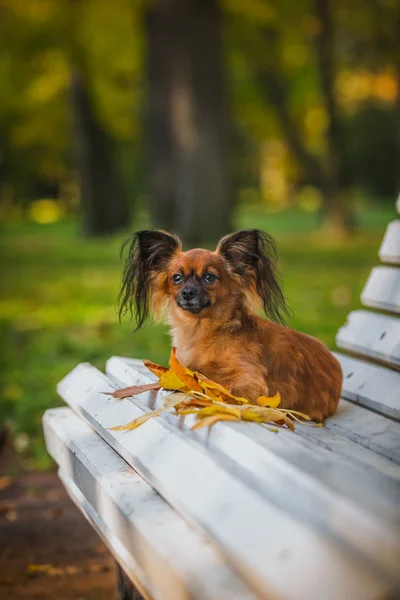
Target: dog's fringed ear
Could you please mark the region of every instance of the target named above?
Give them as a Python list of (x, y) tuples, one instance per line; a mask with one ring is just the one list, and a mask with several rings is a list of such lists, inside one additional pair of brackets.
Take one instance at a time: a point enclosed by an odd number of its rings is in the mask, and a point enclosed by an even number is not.
[(256, 292), (260, 298), (266, 315), (274, 322), (286, 324), (285, 318), (291, 316), (291, 312), (287, 305), (279, 283), (279, 277), (277, 269), (277, 252), (274, 240), (271, 236), (259, 230), (252, 229), (250, 230), (242, 230), (226, 236), (220, 240), (217, 250), (229, 263), (232, 270), (244, 280), (244, 284), (250, 285), (253, 281)]
[(177, 236), (158, 230), (143, 230), (135, 233), (124, 243), (121, 249), (121, 258), (126, 246), (130, 246), (123, 271), (121, 289), (118, 298), (119, 315), (120, 319), (129, 311), (131, 318), (135, 317), (138, 330), (149, 316), (149, 305), (153, 291), (152, 286), (156, 275), (166, 270), (172, 256), (181, 250), (181, 242)]

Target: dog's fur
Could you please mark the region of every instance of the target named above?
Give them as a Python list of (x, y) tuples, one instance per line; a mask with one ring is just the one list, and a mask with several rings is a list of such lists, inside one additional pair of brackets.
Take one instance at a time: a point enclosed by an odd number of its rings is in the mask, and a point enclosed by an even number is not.
[[(128, 311), (135, 315), (138, 328), (145, 322), (151, 312), (160, 316), (165, 307), (178, 359), (185, 365), (230, 388), (234, 394), (245, 397), (254, 403), (259, 395), (273, 395), (279, 391), (281, 395), (281, 407), (306, 412), (314, 421), (321, 421), (336, 411), (342, 387), (342, 372), (339, 364), (322, 343), (314, 338), (285, 327), (285, 318), (289, 313), (278, 281), (276, 268), (277, 256), (273, 239), (265, 233), (252, 229), (230, 234), (221, 239), (215, 252), (197, 248), (183, 253), (180, 239), (163, 231), (139, 231), (132, 236), (123, 276), (119, 302), (121, 316)], [(269, 322), (257, 315), (261, 306), (269, 318)]]

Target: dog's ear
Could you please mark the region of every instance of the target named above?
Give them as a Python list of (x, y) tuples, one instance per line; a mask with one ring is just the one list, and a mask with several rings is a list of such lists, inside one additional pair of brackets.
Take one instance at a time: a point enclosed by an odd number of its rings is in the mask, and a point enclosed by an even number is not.
[(285, 324), (285, 316), (292, 316), (288, 307), (279, 284), (279, 278), (277, 270), (277, 255), (276, 246), (273, 238), (260, 230), (251, 229), (249, 230), (242, 230), (224, 237), (220, 241), (216, 251), (221, 254), (229, 264), (232, 271), (242, 279), (247, 293), (256, 294), (261, 300), (265, 313), (272, 321)]
[(177, 236), (161, 231), (142, 230), (135, 233), (124, 243), (121, 249), (121, 257), (126, 246), (130, 246), (123, 271), (121, 289), (118, 298), (119, 315), (121, 319), (128, 311), (135, 318), (138, 330), (149, 316), (149, 302), (155, 291), (154, 286), (157, 276), (166, 271), (169, 263), (173, 256), (181, 250), (181, 242)]

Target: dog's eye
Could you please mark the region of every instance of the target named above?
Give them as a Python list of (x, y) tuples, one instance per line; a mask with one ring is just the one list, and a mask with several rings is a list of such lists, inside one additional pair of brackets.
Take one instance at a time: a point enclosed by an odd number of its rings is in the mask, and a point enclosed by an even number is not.
[(183, 278), (182, 275), (177, 273), (172, 276), (172, 280), (174, 284), (178, 284), (182, 282)]
[(215, 282), (217, 278), (213, 273), (206, 273), (203, 278), (205, 282), (210, 284), (215, 283)]

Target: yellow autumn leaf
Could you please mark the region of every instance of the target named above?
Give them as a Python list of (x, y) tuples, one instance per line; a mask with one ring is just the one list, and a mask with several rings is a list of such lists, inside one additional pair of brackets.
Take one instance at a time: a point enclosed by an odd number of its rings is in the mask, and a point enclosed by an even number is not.
[(112, 432), (113, 431), (134, 430), (141, 425), (151, 418), (157, 416), (164, 411), (152, 411), (148, 413), (145, 413), (139, 417), (131, 421), (124, 425), (118, 426), (113, 427), (109, 428)]
[(192, 426), (191, 430), (196, 430), (207, 426), (211, 428), (213, 425), (220, 421), (233, 421), (237, 420), (235, 416), (232, 415), (219, 413), (219, 414), (209, 416), (203, 418), (198, 421)]
[(280, 404), (281, 400), (281, 397), (279, 392), (277, 392), (274, 396), (270, 397), (265, 396), (261, 396), (257, 398), (257, 404), (263, 407), (277, 408)]
[(171, 352), (169, 363), (170, 368), (185, 385), (191, 390), (202, 392), (201, 388), (195, 377), (193, 372), (189, 369), (183, 366), (179, 361), (176, 356), (176, 348), (174, 347)]
[(210, 389), (213, 396), (217, 394), (221, 401), (233, 400), (235, 402), (239, 404), (248, 404), (249, 402), (246, 398), (238, 397), (231, 393), (229, 389), (197, 372), (194, 373), (200, 384), (204, 392), (209, 395)]
[(241, 412), (241, 419), (247, 421), (251, 421), (261, 423), (263, 420), (262, 416), (251, 410), (247, 409)]
[(144, 366), (154, 374), (158, 377), (159, 377), (168, 371), (168, 368), (161, 365), (159, 365), (153, 362), (146, 359), (143, 362)]
[(174, 407), (182, 402), (182, 394), (173, 394), (169, 397), (168, 397), (164, 403), (163, 407), (154, 410), (143, 414), (135, 419), (122, 426), (116, 426), (108, 429), (113, 431), (134, 430), (148, 420), (153, 417), (159, 416), (163, 413)]
[(186, 385), (174, 371), (168, 370), (159, 377), (158, 384), (163, 388), (167, 390), (180, 390), (185, 389)]
[(238, 408), (230, 406), (220, 404), (216, 404), (208, 407), (202, 408), (198, 411), (198, 417), (201, 418), (210, 416), (218, 414), (228, 414), (233, 416), (237, 419), (241, 419), (241, 412)]

